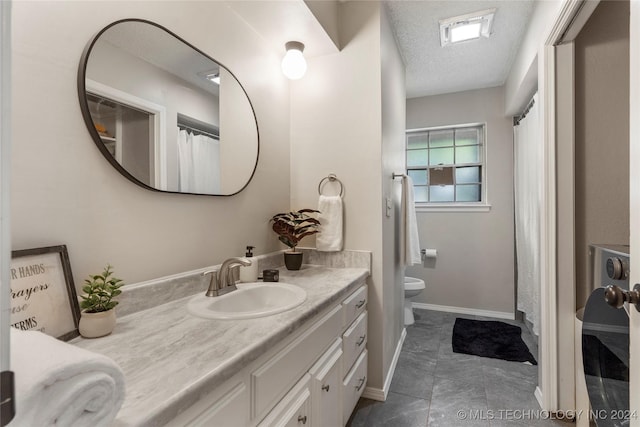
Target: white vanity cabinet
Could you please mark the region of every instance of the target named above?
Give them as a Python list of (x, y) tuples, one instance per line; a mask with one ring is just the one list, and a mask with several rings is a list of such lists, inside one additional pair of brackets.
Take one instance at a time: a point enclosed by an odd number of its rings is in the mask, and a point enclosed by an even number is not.
[(306, 427), (337, 427), (346, 423), (366, 384), (367, 354), (366, 350), (367, 322), (366, 306), (367, 296), (367, 286), (363, 284), (341, 302), (326, 311), (314, 322), (300, 333), (276, 346), (175, 418), (169, 425), (210, 426), (232, 427), (236, 426), (279, 427), (289, 426)]
[(346, 424), (366, 386), (368, 353), (366, 349), (367, 337), (367, 315), (366, 306), (368, 295), (366, 285), (361, 287), (343, 301), (343, 324), (346, 329), (342, 336), (342, 346), (343, 350), (342, 363), (343, 379), (342, 384), (342, 396), (343, 414), (342, 425)]

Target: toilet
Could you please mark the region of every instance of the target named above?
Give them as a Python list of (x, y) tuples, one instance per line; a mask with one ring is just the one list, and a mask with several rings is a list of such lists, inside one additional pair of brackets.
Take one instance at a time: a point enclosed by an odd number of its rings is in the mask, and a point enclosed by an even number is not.
[(410, 277), (404, 277), (404, 292), (405, 296), (404, 313), (404, 325), (412, 325), (415, 321), (413, 312), (413, 308), (411, 299), (419, 294), (425, 289), (425, 282), (421, 279)]

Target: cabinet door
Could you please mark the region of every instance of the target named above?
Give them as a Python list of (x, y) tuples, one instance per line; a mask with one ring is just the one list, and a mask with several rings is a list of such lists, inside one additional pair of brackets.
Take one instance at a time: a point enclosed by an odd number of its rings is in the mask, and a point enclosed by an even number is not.
[(312, 378), (312, 411), (313, 425), (319, 427), (341, 426), (342, 422), (341, 379), (342, 379), (341, 360), (342, 359), (341, 340), (337, 339), (327, 352), (321, 358), (315, 366), (310, 371)]
[(285, 396), (259, 425), (258, 427), (307, 427), (311, 425), (311, 406), (310, 375), (306, 374), (298, 384)]

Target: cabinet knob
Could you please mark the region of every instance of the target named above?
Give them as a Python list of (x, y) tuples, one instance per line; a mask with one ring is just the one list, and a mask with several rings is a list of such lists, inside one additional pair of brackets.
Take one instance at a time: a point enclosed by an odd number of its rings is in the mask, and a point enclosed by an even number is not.
[(304, 415), (299, 415), (298, 420), (299, 423), (306, 424), (307, 420), (307, 416), (306, 415), (302, 416)]
[(361, 378), (360, 377), (359, 383), (356, 387), (355, 385), (356, 391), (360, 391), (360, 390), (363, 386), (366, 380), (366, 376)]
[(324, 385), (320, 388), (323, 390), (329, 392), (330, 386), (328, 383), (327, 385)]
[(361, 308), (366, 302), (366, 300), (360, 300), (356, 305), (357, 308)]
[(364, 342), (366, 338), (366, 334), (364, 335), (359, 337), (359, 340), (356, 342), (357, 346), (361, 346), (363, 342)]

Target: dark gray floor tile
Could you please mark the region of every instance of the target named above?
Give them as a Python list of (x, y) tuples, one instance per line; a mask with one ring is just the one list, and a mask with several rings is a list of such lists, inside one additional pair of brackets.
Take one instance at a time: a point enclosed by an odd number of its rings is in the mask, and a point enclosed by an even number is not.
[(419, 399), (391, 392), (387, 395), (387, 399), (384, 403), (378, 402), (370, 406), (369, 412), (364, 425), (368, 427), (386, 427), (390, 426), (399, 427), (425, 427), (427, 424), (427, 418), (429, 410), (429, 402), (423, 399)]
[(487, 405), (484, 384), (481, 378), (473, 380), (467, 380), (444, 378), (436, 378), (434, 382), (430, 413), (430, 419), (433, 412), (434, 419), (447, 418), (455, 421), (458, 411), (474, 409), (477, 410), (487, 410)]
[(418, 327), (425, 326), (431, 326), (440, 327), (443, 323), (444, 318), (446, 313), (442, 312), (425, 310), (418, 309), (414, 309), (414, 314), (415, 322), (414, 326)]
[(403, 366), (410, 365), (418, 367), (423, 370), (433, 373), (438, 359), (438, 350), (417, 350), (415, 351), (401, 351), (398, 360), (397, 366)]
[(479, 381), (483, 381), (483, 365), (481, 360), (477, 359), (471, 359), (462, 361), (449, 358), (441, 358), (437, 361), (434, 373), (436, 377), (443, 378), (468, 380), (475, 379)]
[(495, 414), (495, 418), (490, 421), (490, 426), (493, 427), (566, 427), (575, 426), (575, 423), (567, 420), (545, 419), (542, 415), (541, 417), (529, 416), (524, 417), (524, 414), (512, 413), (503, 413), (501, 418), (499, 418), (501, 414)]
[(433, 384), (434, 381), (433, 370), (427, 371), (420, 369), (420, 365), (409, 364), (397, 365), (390, 387), (390, 391), (416, 398), (427, 399), (431, 399)]
[(483, 366), (483, 371), (486, 378), (496, 378), (501, 381), (516, 381), (534, 385), (537, 384), (538, 371), (537, 366), (524, 363), (507, 361), (498, 359), (488, 358), (483, 358), (482, 362)]
[(385, 402), (380, 402), (373, 400), (365, 398), (360, 398), (350, 418), (346, 424), (346, 427), (367, 427), (366, 420), (371, 410), (374, 405), (381, 405)]
[(407, 328), (407, 335), (403, 346), (402, 351), (410, 351), (414, 352), (425, 351), (437, 351), (440, 344), (440, 328)]
[(435, 409), (431, 409), (429, 413), (428, 427), (490, 427), (490, 422), (487, 417), (487, 412), (486, 408), (478, 409), (463, 408), (450, 411), (443, 411), (437, 408)]

